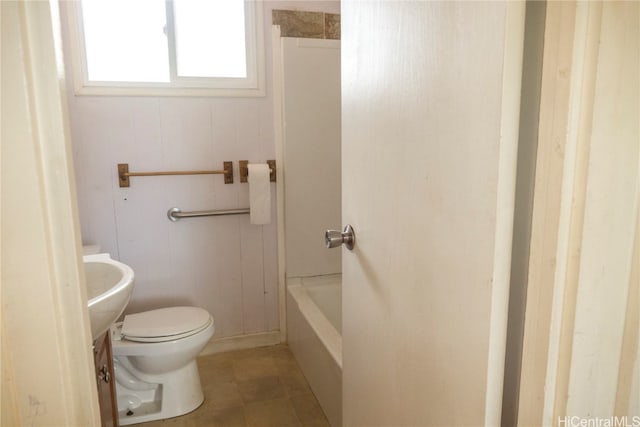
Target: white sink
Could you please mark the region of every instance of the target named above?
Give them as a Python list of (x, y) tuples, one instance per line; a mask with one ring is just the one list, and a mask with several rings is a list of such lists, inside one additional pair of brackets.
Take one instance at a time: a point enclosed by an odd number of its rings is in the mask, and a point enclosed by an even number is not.
[(108, 329), (121, 315), (128, 303), (133, 289), (134, 273), (130, 267), (111, 258), (109, 254), (86, 255), (83, 257), (87, 288), (88, 306), (91, 325), (92, 336), (95, 340)]

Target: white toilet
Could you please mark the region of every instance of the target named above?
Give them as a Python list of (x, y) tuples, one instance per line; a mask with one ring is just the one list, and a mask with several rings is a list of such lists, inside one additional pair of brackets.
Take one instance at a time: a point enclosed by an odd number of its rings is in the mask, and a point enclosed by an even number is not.
[(120, 426), (178, 416), (193, 411), (203, 402), (204, 398), (195, 358), (205, 346), (214, 333), (214, 320), (206, 310), (194, 307), (173, 307), (126, 315), (124, 321), (113, 325), (111, 329), (119, 420)]

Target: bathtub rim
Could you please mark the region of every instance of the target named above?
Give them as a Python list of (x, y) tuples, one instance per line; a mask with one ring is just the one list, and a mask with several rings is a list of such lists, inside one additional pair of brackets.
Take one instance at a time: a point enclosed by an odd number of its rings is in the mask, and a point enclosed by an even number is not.
[[(325, 347), (338, 367), (342, 370), (342, 336), (331, 323), (320, 309), (311, 298), (306, 290), (305, 286), (323, 286), (319, 283), (309, 283), (305, 285), (304, 280), (313, 280), (316, 276), (307, 278), (301, 277), (287, 278), (287, 292), (289, 292), (297, 305), (299, 310), (309, 325)], [(341, 275), (329, 275), (335, 277), (335, 280), (341, 282)], [(329, 278), (328, 274), (327, 276), (319, 276), (317, 277)]]

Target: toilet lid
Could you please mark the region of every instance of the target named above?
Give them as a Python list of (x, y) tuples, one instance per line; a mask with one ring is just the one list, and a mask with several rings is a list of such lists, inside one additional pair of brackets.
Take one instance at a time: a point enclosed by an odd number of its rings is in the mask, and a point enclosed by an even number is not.
[(195, 307), (170, 307), (132, 314), (125, 316), (121, 329), (121, 333), (124, 338), (133, 341), (156, 341), (161, 338), (164, 341), (188, 336), (205, 328), (211, 323), (211, 316), (206, 310)]

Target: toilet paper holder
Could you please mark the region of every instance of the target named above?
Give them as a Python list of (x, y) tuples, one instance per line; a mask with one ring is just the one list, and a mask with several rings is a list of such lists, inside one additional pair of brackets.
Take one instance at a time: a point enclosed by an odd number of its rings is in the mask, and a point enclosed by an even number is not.
[[(248, 160), (239, 160), (239, 175), (241, 183), (248, 183), (248, 164), (249, 164)], [(268, 160), (265, 162), (269, 165), (270, 173), (270, 182), (276, 182), (276, 160)]]

